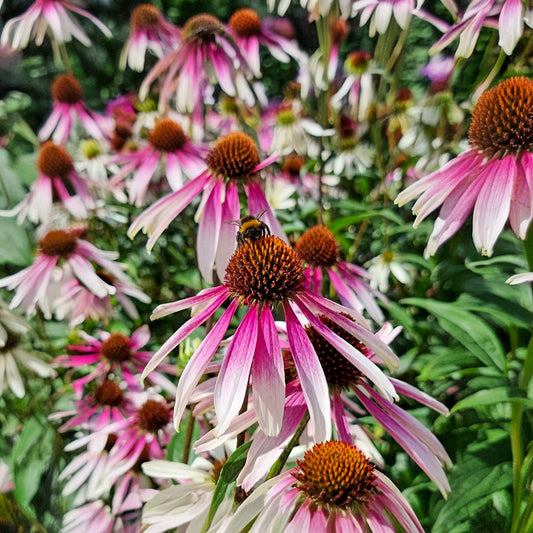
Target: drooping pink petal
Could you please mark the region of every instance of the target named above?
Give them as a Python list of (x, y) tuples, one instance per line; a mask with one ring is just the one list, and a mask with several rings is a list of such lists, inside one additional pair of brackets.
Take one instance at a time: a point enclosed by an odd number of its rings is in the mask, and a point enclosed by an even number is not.
[(427, 406), (443, 415), (448, 416), (449, 414), (449, 409), (443, 404), (429, 395), (409, 384), (400, 380), (391, 377), (390, 379), (398, 393), (413, 399), (422, 404)]
[(216, 322), (214, 326), (201, 343), (189, 361), (180, 377), (176, 393), (176, 400), (174, 408), (174, 426), (178, 432), (182, 416), (191, 394), (194, 388), (197, 384), (204, 371), (220, 344), (226, 332), (230, 322), (239, 304), (239, 300), (233, 300), (226, 310)]
[(506, 222), (509, 215), (512, 194), (517, 173), (517, 167), (513, 155), (508, 155), (499, 161), (491, 160), (484, 167), (484, 184), (476, 200), (473, 213), (473, 228), (472, 233), (475, 246), (484, 255), (492, 256), (493, 247)]
[(484, 183), (484, 179), (481, 173), (478, 177), (471, 182), (463, 182), (456, 187), (447, 198), (442, 207), (438, 217), (435, 222), (434, 227), (429, 239), (424, 255), (428, 257), (432, 256), (436, 251), (438, 247), (457, 232), (471, 212), (474, 204)]
[(241, 408), (248, 389), (250, 371), (256, 348), (258, 333), (258, 306), (251, 306), (233, 336), (224, 358), (214, 391), (214, 405), (218, 420), (216, 434), (223, 434), (233, 418), (237, 416)]
[[(530, 187), (530, 181), (533, 176), (528, 180), (525, 173), (527, 162), (531, 157), (523, 157), (521, 161), (517, 165), (517, 171), (512, 195), (509, 218), (510, 225), (515, 234), (522, 240), (526, 237), (527, 231), (533, 216), (533, 191)], [(526, 165), (522, 164), (526, 161)]]
[(225, 200), (222, 206), (221, 225), (220, 229), (218, 246), (216, 251), (215, 262), (216, 271), (219, 279), (224, 280), (226, 269), (230, 259), (235, 250), (236, 244), (236, 236), (238, 229), (237, 225), (231, 222), (239, 221), (240, 209), (237, 185), (232, 181), (226, 186), (226, 195)]
[(313, 346), (296, 316), (289, 303), (284, 303), (287, 333), (292, 355), (309, 411), (315, 442), (321, 442), (329, 439), (331, 435), (330, 400), (325, 375)]
[(320, 321), (303, 303), (296, 300), (299, 304), (299, 308), (316, 331), (321, 335), (337, 350), (364, 375), (374, 383), (385, 394), (387, 398), (399, 398), (391, 382), (375, 364), (363, 354), (354, 346), (335, 333)]
[(337, 429), (338, 439), (345, 442), (349, 444), (353, 444), (351, 435), (349, 429), (345, 411), (344, 412), (344, 407), (340, 393), (336, 388), (333, 392), (332, 404), (333, 410), (333, 416), (335, 421), (335, 425)]
[(222, 294), (227, 294), (227, 289), (221, 285), (216, 287), (207, 288), (202, 290), (195, 296), (173, 302), (162, 304), (155, 308), (151, 315), (150, 319), (153, 320), (158, 319), (173, 313), (209, 302), (217, 298)]
[[(412, 435), (411, 431), (405, 428), (403, 424), (407, 422), (404, 416), (399, 421), (396, 416), (394, 418), (381, 409), (361, 392), (356, 390), (356, 394), (359, 400), (373, 417), (381, 423), (391, 435), (413, 459), (419, 466), (437, 486), (445, 498), (450, 488), (440, 462), (431, 450), (417, 438)], [(402, 415), (407, 415), (404, 411)]]
[(154, 355), (147, 365), (141, 376), (142, 380), (159, 365), (168, 354), (172, 350), (200, 325), (204, 322), (220, 307), (227, 297), (227, 293), (223, 293), (215, 299), (201, 312), (194, 316), (181, 326), (163, 345)]
[(279, 222), (275, 216), (270, 205), (267, 200), (259, 182), (251, 182), (246, 185), (245, 188), (248, 198), (248, 205), (249, 213), (255, 216), (262, 212), (264, 212), (262, 219), (267, 225), (269, 227), (272, 234), (277, 236), (288, 243), (288, 239)]
[(505, 0), (502, 7), (499, 18), (499, 45), (507, 55), (511, 55), (523, 32), (523, 5), (521, 0)]
[(279, 433), (283, 417), (285, 384), (284, 365), (278, 335), (270, 307), (264, 305), (259, 317), (259, 328), (252, 370), (253, 398), (254, 406), (260, 428), (268, 436), (273, 436)]
[(150, 251), (158, 238), (161, 234), (181, 211), (202, 191), (211, 178), (211, 174), (207, 171), (187, 183), (184, 187), (177, 191), (173, 192), (159, 200), (141, 214), (131, 225), (127, 233), (131, 239), (141, 230), (150, 237), (147, 243), (147, 250)]
[(399, 359), (392, 351), (387, 344), (370, 331), (340, 313), (344, 313), (353, 318), (353, 310), (339, 306), (319, 295), (316, 295), (308, 291), (304, 291), (298, 298), (304, 300), (308, 307), (316, 309), (321, 313), (325, 315), (338, 324), (364, 344), (377, 355), (380, 360), (391, 369), (396, 368), (400, 363)]
[(213, 283), (213, 269), (216, 251), (219, 239), (221, 224), (221, 214), (222, 210), (221, 199), (221, 195), (223, 191), (222, 182), (218, 179), (207, 200), (200, 218), (197, 239), (197, 246), (198, 266), (201, 273), (205, 280), (209, 283)]

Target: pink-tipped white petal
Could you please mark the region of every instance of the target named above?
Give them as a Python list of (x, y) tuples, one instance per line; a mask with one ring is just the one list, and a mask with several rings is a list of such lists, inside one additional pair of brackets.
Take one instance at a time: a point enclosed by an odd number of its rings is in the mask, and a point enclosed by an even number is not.
[(179, 379), (176, 395), (176, 400), (174, 408), (174, 426), (178, 432), (182, 416), (191, 394), (193, 390), (213, 356), (224, 336), (231, 320), (239, 304), (238, 300), (233, 300), (227, 309), (216, 322), (213, 328), (204, 339), (192, 356)]
[(313, 432), (313, 436), (316, 442), (320, 442), (330, 439), (331, 433), (330, 402), (328, 388), (325, 375), (313, 346), (291, 307), (289, 303), (284, 303), (284, 307), (287, 327), (287, 333), (292, 355), (309, 411)]
[(252, 368), (253, 402), (260, 428), (268, 436), (273, 436), (278, 434), (281, 428), (284, 408), (285, 386), (284, 364), (279, 339), (271, 309), (266, 306), (262, 309), (259, 319), (259, 327), (256, 350)]
[(251, 306), (233, 336), (224, 358), (214, 391), (214, 405), (218, 420), (216, 432), (219, 435), (225, 432), (233, 418), (237, 416), (241, 408), (248, 389), (250, 371), (255, 352), (258, 333), (258, 310), (256, 306)]

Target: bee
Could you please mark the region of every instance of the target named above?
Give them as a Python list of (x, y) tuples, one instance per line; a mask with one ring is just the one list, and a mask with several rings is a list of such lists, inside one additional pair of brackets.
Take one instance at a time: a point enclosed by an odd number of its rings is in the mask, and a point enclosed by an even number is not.
[(269, 227), (263, 222), (260, 219), (265, 212), (265, 210), (256, 216), (250, 215), (243, 216), (239, 221), (232, 222), (240, 226), (236, 236), (237, 246), (241, 246), (248, 242), (255, 240), (261, 237), (265, 237), (271, 234)]

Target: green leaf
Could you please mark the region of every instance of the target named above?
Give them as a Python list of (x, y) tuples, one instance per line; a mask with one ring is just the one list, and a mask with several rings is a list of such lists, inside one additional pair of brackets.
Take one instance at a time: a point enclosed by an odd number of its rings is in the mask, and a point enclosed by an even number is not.
[(480, 298), (466, 293), (462, 293), (454, 304), (463, 309), (470, 311), (478, 312), (490, 318), (500, 326), (506, 329), (512, 324), (525, 329), (529, 329), (533, 320), (533, 314), (515, 300), (505, 300), (507, 299), (493, 297), (492, 302), (485, 296)]
[[(512, 482), (512, 464), (508, 462), (502, 462), (495, 465), (480, 457), (474, 457), (455, 467), (454, 474), (450, 479), (452, 489), (448, 500), (441, 510), (432, 530), (434, 533), (468, 531), (472, 531), (471, 526), (475, 521), (476, 515), (488, 517), (487, 507), (491, 508), (493, 495), (511, 486)], [(486, 456), (490, 458), (490, 448), (486, 448)], [(470, 529), (460, 529), (468, 522)], [(493, 523), (494, 531), (499, 530), (497, 525)]]
[(455, 412), (462, 409), (473, 408), (488, 405), (502, 403), (518, 403), (523, 405), (527, 408), (533, 408), (533, 400), (527, 399), (523, 390), (511, 387), (496, 387), (494, 388), (480, 390), (473, 394), (461, 400), (454, 405), (451, 412)]
[(467, 348), (473, 354), (481, 360), (486, 366), (495, 367), (502, 372), (505, 367), (505, 355), (500, 342), (493, 330), (482, 320), (471, 312), (459, 308), (454, 304), (419, 298), (409, 298), (402, 300), (401, 304), (419, 306), (434, 315), (443, 329)]
[(14, 470), (15, 486), (15, 497), (17, 502), (23, 507), (27, 507), (30, 503), (39, 488), (42, 475), (50, 468), (50, 463), (53, 459), (53, 446), (55, 434), (53, 428), (47, 428), (47, 430), (41, 433), (38, 442), (30, 448), (24, 458)]
[(24, 228), (18, 225), (15, 220), (4, 218), (0, 218), (0, 264), (4, 264), (8, 263), (20, 266), (26, 266), (32, 263), (33, 255), (32, 246)]
[(0, 194), (4, 199), (1, 205), (8, 208), (13, 206), (25, 196), (26, 192), (17, 173), (16, 173), (12, 167), (14, 163), (7, 150), (3, 149), (0, 149)]
[(251, 446), (251, 440), (238, 448), (226, 462), (221, 470), (215, 489), (210, 509), (208, 515), (206, 524), (204, 524), (204, 531), (209, 528), (218, 508), (224, 499), (230, 496), (235, 480), (242, 469), (245, 463), (249, 447)]
[(4, 114), (17, 112), (23, 110), (31, 105), (31, 97), (24, 93), (17, 91), (11, 91), (4, 99), (0, 100), (0, 114)]
[(363, 213), (341, 218), (332, 223), (329, 227), (334, 234), (349, 226), (370, 218), (380, 217), (385, 218), (399, 225), (404, 225), (405, 223), (398, 214), (390, 210), (383, 210), (379, 211), (366, 211)]

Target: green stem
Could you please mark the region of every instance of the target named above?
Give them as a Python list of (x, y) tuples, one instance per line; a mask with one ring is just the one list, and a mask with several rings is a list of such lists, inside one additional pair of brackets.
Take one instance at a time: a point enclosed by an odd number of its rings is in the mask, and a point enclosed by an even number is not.
[(191, 408), (189, 411), (189, 418), (187, 426), (184, 445), (182, 457), (182, 463), (187, 464), (189, 459), (190, 452), (192, 441), (193, 432), (195, 423), (195, 418), (193, 415)]
[(395, 64), (402, 52), (409, 30), (409, 22), (401, 32), (397, 42), (391, 55), (386, 65), (386, 70), (392, 72)]
[(523, 456), (522, 452), (521, 431), (521, 421), (523, 409), (521, 405), (514, 403), (511, 406), (511, 419), (510, 423), (511, 445), (513, 468), (513, 511), (511, 533), (518, 533), (518, 526), (520, 515), (520, 508), (522, 493), (521, 473)]
[[(328, 94), (329, 90), (328, 67), (328, 62), (331, 48), (330, 17), (319, 17), (316, 23), (319, 46), (323, 71), (322, 78), (323, 89), (317, 88), (318, 93), (317, 102), (318, 114), (317, 118), (319, 123), (324, 129), (329, 125), (328, 110)], [(323, 214), (324, 210), (323, 203), (323, 162), (321, 157), (319, 161), (318, 184), (317, 224), (323, 224)], [(323, 151), (324, 138), (320, 138), (321, 154)]]
[(524, 532), (533, 531), (533, 492), (530, 491), (528, 501), (521, 519), (516, 530), (519, 533)]
[(310, 417), (308, 410), (304, 415), (293, 436), (285, 448), (280, 456), (274, 464), (269, 472), (266, 479), (270, 479), (278, 475), (281, 471), (294, 447), (298, 444), (299, 439), (308, 423)]
[(533, 224), (530, 224), (524, 242), (524, 251), (528, 265), (530, 271), (533, 271)]
[(478, 85), (473, 94), (472, 98), (475, 102), (479, 96), (488, 88), (496, 76), (499, 72), (507, 56), (503, 51), (501, 51), (495, 64), (492, 69), (484, 80)]

